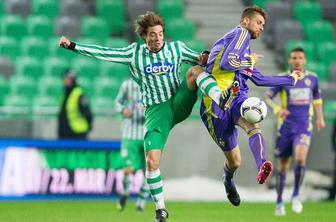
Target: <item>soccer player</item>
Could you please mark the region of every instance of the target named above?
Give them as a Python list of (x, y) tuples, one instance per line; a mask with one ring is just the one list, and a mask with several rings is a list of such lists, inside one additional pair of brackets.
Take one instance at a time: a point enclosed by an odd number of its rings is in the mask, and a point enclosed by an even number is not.
[[(145, 129), (144, 126), (144, 108), (142, 102), (141, 93), (137, 84), (132, 78), (130, 78), (122, 83), (115, 101), (115, 106), (117, 111), (122, 114), (123, 119), (122, 122), (122, 137), (121, 154), (124, 164), (124, 177), (123, 181), (124, 189), (117, 206), (118, 210), (123, 210), (125, 208), (126, 202), (131, 192), (131, 188), (130, 184), (132, 180), (132, 175), (136, 170), (141, 169), (145, 172), (145, 162), (143, 137)], [(144, 211), (145, 202), (149, 194), (148, 186), (146, 180), (144, 180), (141, 187), (136, 203), (136, 209), (140, 211)]]
[[(163, 222), (168, 218), (168, 212), (165, 207), (163, 192), (163, 185), (159, 166), (163, 149), (170, 131), (174, 126), (187, 118), (190, 114), (197, 99), (197, 88), (196, 79), (199, 74), (203, 72), (202, 68), (197, 65), (189, 69), (186, 75), (186, 80), (181, 81), (180, 72), (180, 68), (181, 62), (188, 62), (205, 65), (207, 60), (207, 54), (199, 54), (189, 48), (183, 43), (179, 41), (168, 42), (164, 41), (164, 26), (163, 19), (158, 14), (151, 12), (147, 12), (136, 21), (136, 27), (135, 32), (144, 40), (145, 44), (134, 43), (124, 48), (112, 48), (75, 43), (70, 41), (65, 37), (61, 37), (59, 43), (61, 47), (72, 50), (78, 53), (103, 60), (125, 64), (129, 66), (133, 78), (139, 86), (142, 96), (142, 101), (145, 107), (145, 125), (147, 129), (144, 138), (144, 142), (146, 161), (146, 177), (148, 185), (156, 207), (156, 221)], [(209, 77), (209, 81), (216, 84), (214, 80)]]
[[(276, 184), (277, 198), (275, 215), (285, 215), (285, 209), (282, 197), (283, 191), (285, 186), (286, 174), (290, 166), (290, 157), (294, 155), (295, 164), (294, 175), (294, 190), (292, 196), (292, 210), (296, 213), (301, 213), (303, 209), (299, 196), (299, 189), (304, 177), (306, 161), (311, 139), (313, 126), (311, 122), (314, 107), (317, 115), (316, 122), (316, 128), (319, 130), (325, 127), (325, 123), (323, 113), (322, 101), (318, 84), (318, 80), (317, 75), (309, 71), (305, 70), (306, 59), (304, 50), (301, 48), (295, 48), (290, 52), (289, 59), (290, 71), (280, 74), (280, 76), (289, 76), (293, 70), (299, 70), (304, 74), (295, 86), (277, 86), (271, 89), (267, 94), (265, 101), (272, 108), (274, 113), (279, 117), (280, 122), (276, 143), (275, 154), (278, 159), (277, 173), (276, 178)], [(277, 105), (272, 100), (279, 92), (281, 99), (281, 105)]]
[[(237, 132), (236, 125), (240, 126), (249, 136), (249, 147), (254, 156), (258, 171), (257, 180), (259, 184), (264, 184), (272, 171), (272, 163), (266, 159), (266, 145), (265, 140), (261, 132), (259, 124), (253, 124), (246, 121), (240, 114), (240, 109), (241, 105), (248, 97), (248, 88), (246, 81), (249, 79), (255, 84), (259, 86), (290, 86), (294, 85), (300, 76), (300, 72), (293, 72), (293, 74), (286, 76), (263, 76), (254, 66), (261, 57), (261, 55), (251, 52), (249, 45), (251, 39), (256, 39), (263, 33), (266, 16), (265, 12), (260, 7), (249, 7), (242, 12), (240, 24), (221, 38), (215, 42), (209, 56), (207, 67), (206, 66), (207, 73), (200, 74), (197, 80), (198, 85), (204, 94), (200, 111), (201, 118), (213, 139), (222, 150), (226, 158), (224, 166), (224, 172), (223, 181), (229, 201), (235, 206), (240, 205), (240, 197), (236, 189), (233, 179), (234, 173), (239, 166), (241, 161), (241, 156), (239, 147), (237, 143)], [(208, 80), (201, 79), (205, 75), (211, 73), (212, 78), (216, 80), (221, 90), (228, 93), (230, 99), (226, 106), (220, 106), (207, 95), (210, 85), (204, 86)]]

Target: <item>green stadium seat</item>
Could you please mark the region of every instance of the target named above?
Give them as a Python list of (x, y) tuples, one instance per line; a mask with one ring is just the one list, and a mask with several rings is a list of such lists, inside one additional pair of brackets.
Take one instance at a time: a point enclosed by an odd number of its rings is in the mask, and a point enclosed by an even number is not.
[(324, 58), (321, 57), (328, 54), (325, 53), (326, 50), (335, 48), (335, 44), (336, 44), (334, 41), (328, 41), (330, 42), (325, 42), (319, 43), (315, 45), (314, 45), (316, 53), (316, 59), (319, 61)]
[[(8, 94), (4, 99), (4, 106), (11, 107), (15, 107), (19, 109), (16, 109), (16, 113), (19, 112), (19, 113), (28, 114), (31, 103), (29, 97), (30, 96), (19, 94)], [(26, 108), (28, 110), (22, 110), (22, 108)]]
[(305, 50), (306, 58), (308, 62), (308, 63), (314, 60), (314, 50), (313, 43), (307, 41), (293, 40), (294, 41), (289, 41), (286, 45), (285, 51), (286, 55), (285, 53), (286, 62), (288, 60), (289, 54), (291, 50), (297, 47), (300, 47), (304, 49)]
[(322, 16), (322, 12), (320, 4), (318, 2), (302, 1), (296, 1), (293, 6), (293, 11), (295, 19), (303, 24), (306, 23), (308, 24), (313, 21), (321, 20)]
[(333, 36), (333, 27), (331, 23), (327, 21), (315, 21), (308, 24), (307, 23), (307, 27), (304, 27), (305, 32), (307, 40), (313, 42), (313, 44), (318, 44), (324, 42), (332, 41), (334, 37)]
[(82, 87), (84, 95), (88, 97), (89, 98), (91, 98), (93, 96), (94, 92), (93, 82), (92, 79), (86, 78), (82, 76), (79, 76), (78, 79), (78, 84)]
[(268, 3), (271, 2), (278, 1), (276, 0), (253, 0), (252, 3), (252, 4), (260, 7), (265, 9)]
[(32, 5), (33, 13), (36, 15), (42, 15), (52, 19), (59, 15), (59, 1), (49, 0), (34, 0)]
[(61, 78), (62, 75), (66, 69), (69, 69), (69, 61), (64, 58), (60, 57), (46, 57), (44, 61), (44, 74), (46, 75), (50, 75), (59, 78)]
[(112, 34), (119, 34), (123, 33), (126, 27), (125, 16), (125, 10), (123, 1), (117, 0), (97, 0), (96, 3), (96, 15), (101, 18), (102, 18), (110, 25), (110, 29)]
[(24, 95), (29, 97), (30, 98), (36, 94), (37, 92), (37, 88), (35, 82), (31, 77), (25, 76), (16, 75), (16, 76), (11, 77), (9, 85), (10, 85), (10, 93), (13, 94)]
[(53, 24), (49, 18), (45, 16), (29, 16), (27, 20), (28, 34), (33, 36), (37, 36), (45, 38), (47, 38), (51, 37), (54, 33), (53, 28)]
[(104, 40), (97, 38), (91, 37), (87, 37), (83, 36), (78, 38), (77, 37), (76, 42), (84, 44), (90, 44), (95, 45), (104, 46)]
[(329, 43), (319, 49), (318, 52), (319, 50), (319, 62), (323, 64), (329, 69), (330, 64), (334, 62), (336, 62), (336, 43)]
[(72, 50), (67, 50), (60, 47), (58, 43), (59, 43), (59, 37), (52, 37), (54, 38), (50, 38), (48, 44), (49, 45), (50, 55), (53, 56), (63, 58), (68, 60), (69, 61), (70, 61), (76, 58), (81, 57), (83, 56), (81, 55), (80, 55), (71, 51)]
[(83, 17), (81, 21), (81, 25), (82, 35), (86, 36), (87, 37), (91, 37), (95, 38), (104, 39), (108, 37), (110, 33), (110, 28), (105, 20), (101, 18), (95, 17)]
[(336, 100), (327, 100), (329, 101), (324, 101), (324, 111), (326, 119), (327, 122), (332, 123), (333, 123), (336, 118)]
[(9, 36), (13, 37), (17, 39), (21, 39), (23, 37), (27, 35), (27, 28), (25, 23), (21, 17), (13, 15), (6, 15), (2, 17), (0, 21), (1, 27), (1, 31), (2, 35)]
[(0, 55), (3, 56), (7, 56), (11, 58), (12, 59), (14, 59), (21, 54), (21, 50), (19, 46), (18, 48), (18, 43), (16, 39), (11, 37), (5, 36), (0, 36)]
[(40, 61), (36, 58), (28, 57), (29, 56), (25, 57), (21, 57), (17, 58), (16, 62), (16, 66), (17, 74), (36, 79), (40, 78), (43, 74), (43, 68)]
[(49, 56), (49, 50), (48, 46), (44, 40), (43, 38), (31, 36), (30, 37), (26, 37), (22, 39), (21, 44), (21, 48), (24, 56), (40, 59), (44, 59), (48, 54)]
[(111, 78), (120, 83), (121, 82), (126, 79), (130, 77), (131, 74), (130, 73), (129, 67), (126, 65), (114, 63), (103, 62), (102, 64), (101, 62), (101, 76), (106, 76)]
[(53, 76), (44, 76), (39, 80), (38, 85), (38, 90), (40, 95), (44, 95), (52, 97), (57, 99), (58, 101), (63, 95), (63, 82), (62, 78), (57, 77)]
[(2, 106), (4, 101), (5, 96), (7, 96), (9, 92), (9, 84), (7, 80), (4, 76), (0, 76), (0, 106)]
[(38, 108), (41, 107), (53, 107), (57, 106), (58, 107), (60, 105), (58, 100), (54, 97), (46, 95), (38, 95), (34, 97), (33, 102), (33, 106)]
[(95, 92), (95, 96), (107, 96), (113, 99), (117, 96), (119, 89), (121, 84), (113, 79), (108, 77), (97, 78), (94, 84)]
[(80, 77), (87, 78), (91, 80), (93, 80), (95, 77), (100, 75), (99, 62), (99, 61), (92, 58), (81, 57), (74, 60), (73, 60), (72, 64), (74, 64), (72, 68), (79, 78)]
[(322, 64), (315, 62), (308, 62), (305, 68), (308, 70), (313, 72), (317, 74), (320, 81), (328, 81), (328, 71), (326, 67)]
[(113, 112), (115, 112), (114, 107), (114, 97), (101, 95), (102, 96), (96, 96), (90, 101), (92, 101), (91, 103), (93, 108), (93, 112), (96, 114), (103, 114), (107, 112), (108, 112), (111, 114)]
[(157, 2), (157, 6), (156, 7), (158, 14), (160, 14), (165, 20), (167, 24), (168, 22), (169, 24), (170, 20), (184, 17), (184, 10), (185, 12), (184, 2), (181, 0), (173, 0), (169, 1), (165, 0), (161, 0)]
[(189, 41), (185, 41), (186, 46), (200, 53), (205, 50), (207, 50), (206, 44), (203, 41), (199, 40), (187, 40)]
[(127, 39), (123, 38), (113, 37), (111, 38), (107, 38), (104, 43), (103, 46), (109, 47), (112, 48), (118, 48), (127, 47), (130, 43)]
[(183, 41), (190, 40), (194, 39), (195, 31), (195, 26), (193, 22), (193, 21), (186, 19), (180, 18), (182, 19), (176, 19), (169, 21), (170, 22), (166, 24), (166, 36), (174, 40), (181, 40)]
[(4, 5), (2, 0), (0, 3), (0, 16), (2, 16), (3, 15), (5, 10), (4, 9)]

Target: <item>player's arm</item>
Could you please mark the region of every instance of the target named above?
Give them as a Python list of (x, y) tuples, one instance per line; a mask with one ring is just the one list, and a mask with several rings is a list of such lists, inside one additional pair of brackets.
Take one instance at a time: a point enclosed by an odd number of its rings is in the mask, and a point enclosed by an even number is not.
[(115, 107), (116, 111), (122, 114), (123, 116), (127, 118), (131, 116), (132, 115), (131, 111), (127, 106), (127, 83), (128, 82), (124, 81), (119, 89), (117, 96), (115, 100)]
[(256, 56), (250, 55), (245, 55), (246, 49), (249, 45), (250, 37), (251, 39), (250, 33), (246, 30), (248, 29), (241, 28), (237, 28), (234, 36), (232, 40), (226, 48), (225, 48), (221, 58), (220, 65), (220, 69), (223, 70), (233, 70), (231, 71), (239, 70), (243, 70), (251, 67), (255, 65), (256, 61), (257, 54), (254, 55)]
[(116, 62), (124, 64), (130, 64), (133, 58), (134, 51), (136, 46), (135, 47), (135, 43), (132, 44), (127, 47), (121, 48), (112, 48), (99, 46), (97, 45), (81, 44), (73, 42), (66, 38), (67, 37), (62, 36), (59, 41), (59, 43), (60, 47), (71, 50), (77, 53), (102, 60), (113, 62)]
[(312, 91), (313, 97), (313, 103), (312, 101), (316, 114), (316, 128), (319, 130), (325, 127), (325, 123), (323, 111), (323, 102), (321, 97), (320, 90), (318, 86), (318, 81), (316, 77), (316, 83), (313, 89), (313, 93)]
[(208, 58), (209, 54), (209, 51), (205, 50), (200, 54), (194, 50), (193, 50), (186, 46), (183, 42), (179, 41), (177, 41), (177, 44), (179, 44), (181, 51), (181, 57), (182, 61), (189, 63), (193, 65), (198, 65), (205, 66), (207, 63)]
[(251, 74), (241, 73), (248, 75), (250, 79), (255, 85), (260, 86), (272, 87), (277, 86), (294, 86), (299, 78), (301, 77), (301, 72), (297, 71), (292, 71), (294, 72), (290, 75), (280, 76), (266, 76), (264, 75), (255, 68), (254, 68)]

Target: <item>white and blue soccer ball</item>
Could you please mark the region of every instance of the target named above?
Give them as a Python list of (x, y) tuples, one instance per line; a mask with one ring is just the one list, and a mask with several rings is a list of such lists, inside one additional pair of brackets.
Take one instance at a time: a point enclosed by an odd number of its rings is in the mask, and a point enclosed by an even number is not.
[(241, 106), (240, 109), (241, 116), (246, 120), (251, 123), (258, 123), (265, 119), (267, 114), (267, 107), (264, 101), (261, 99), (257, 97), (250, 97), (244, 101)]

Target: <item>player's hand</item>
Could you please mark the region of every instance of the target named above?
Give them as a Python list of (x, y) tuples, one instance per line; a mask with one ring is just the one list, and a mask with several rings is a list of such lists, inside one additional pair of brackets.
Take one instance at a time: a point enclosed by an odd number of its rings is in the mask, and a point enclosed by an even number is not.
[(70, 40), (68, 39), (64, 36), (62, 36), (59, 41), (59, 43), (60, 47), (64, 48), (68, 48), (70, 45)]
[(209, 55), (209, 51), (206, 50), (202, 52), (202, 54), (198, 57), (198, 61), (199, 60), (201, 65), (204, 66), (206, 66), (208, 59)]
[(251, 56), (254, 60), (256, 64), (262, 57), (263, 59), (263, 55), (261, 54), (255, 53), (251, 53), (250, 56), (250, 58)]
[(298, 70), (294, 70), (291, 74), (291, 76), (293, 76), (295, 80), (295, 85), (297, 81), (303, 78), (303, 73), (302, 72)]
[(280, 109), (280, 110), (278, 114), (279, 118), (282, 118), (280, 119), (285, 120), (290, 113), (287, 109)]
[(319, 117), (321, 118), (317, 118), (316, 121), (316, 127), (318, 131), (324, 128), (325, 126), (326, 125), (323, 117)]
[(189, 72), (191, 72), (193, 76), (197, 76), (196, 77), (201, 73), (204, 72), (204, 71), (201, 66), (197, 65), (190, 67), (188, 71)]
[(125, 108), (123, 111), (123, 116), (126, 118), (130, 118), (132, 116), (132, 112), (129, 108)]

